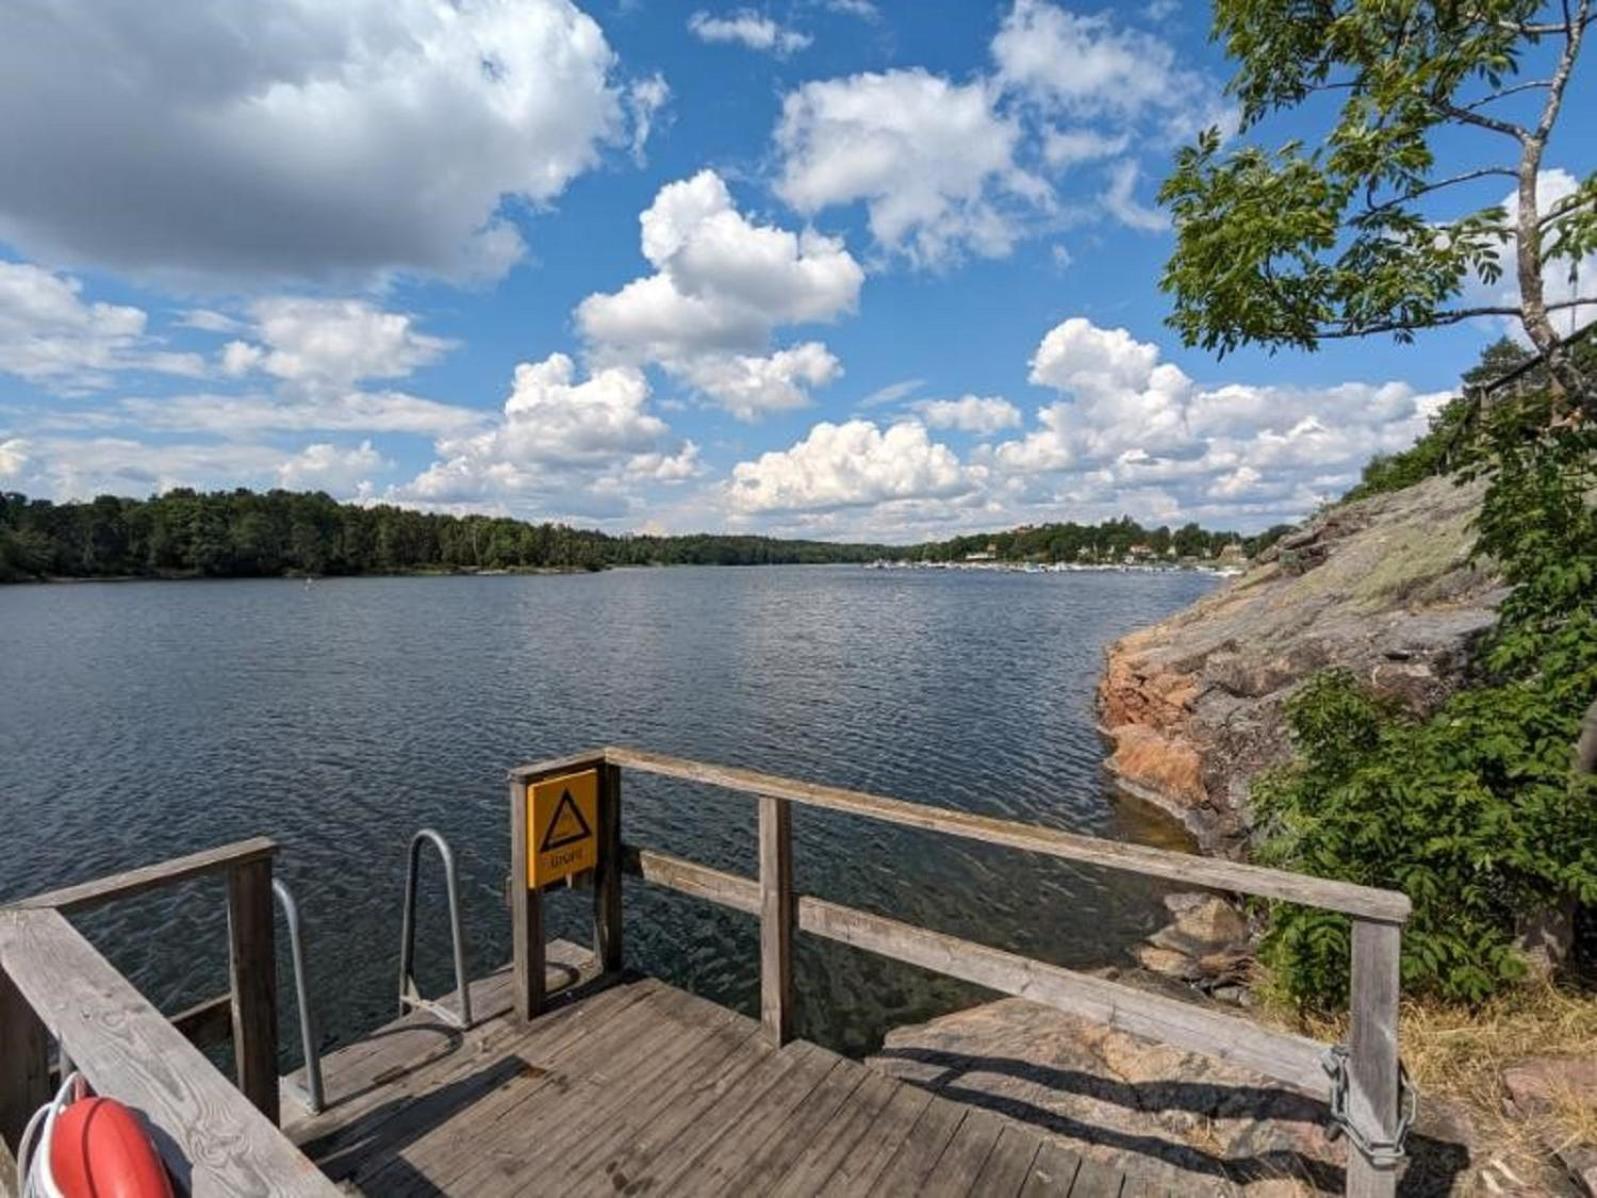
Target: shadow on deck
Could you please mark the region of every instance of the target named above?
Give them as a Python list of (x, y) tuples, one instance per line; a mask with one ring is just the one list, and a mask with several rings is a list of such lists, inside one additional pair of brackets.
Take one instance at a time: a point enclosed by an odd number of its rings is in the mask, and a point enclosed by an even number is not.
[[(414, 1012), (324, 1059), (330, 1109), (287, 1121), (286, 1132), (333, 1180), (363, 1194), (418, 1198), (557, 1192), (566, 1195), (760, 1194), (1139, 1195), (1168, 1193), (1153, 1177), (1084, 1160), (1042, 1129), (893, 1078), (803, 1041), (772, 1047), (755, 1021), (649, 978), (633, 976), (572, 991), (529, 1025), (510, 1011), (510, 976), (503, 972), (473, 984), (473, 1003), (484, 1017), (466, 1033), (444, 1026), (426, 1012)], [(551, 957), (578, 953), (571, 945), (551, 945)]]

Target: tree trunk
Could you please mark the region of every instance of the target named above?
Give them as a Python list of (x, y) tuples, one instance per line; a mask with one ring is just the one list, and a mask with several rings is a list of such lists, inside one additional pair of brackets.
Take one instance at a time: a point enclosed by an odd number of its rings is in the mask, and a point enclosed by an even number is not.
[(1528, 336), (1542, 354), (1550, 355), (1560, 342), (1547, 311), (1544, 291), (1542, 241), (1537, 183), (1545, 142), (1533, 135), (1525, 140), (1518, 169), (1516, 246), (1517, 252), (1517, 280), (1522, 302), (1522, 322)]

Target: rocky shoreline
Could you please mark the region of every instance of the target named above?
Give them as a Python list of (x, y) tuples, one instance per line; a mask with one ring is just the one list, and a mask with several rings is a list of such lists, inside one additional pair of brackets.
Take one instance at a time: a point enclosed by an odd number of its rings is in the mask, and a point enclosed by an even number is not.
[[(1277, 543), (1239, 577), (1193, 606), (1110, 646), (1097, 696), (1109, 778), (1118, 791), (1158, 807), (1188, 829), (1206, 854), (1244, 856), (1247, 849), (1249, 784), (1260, 771), (1290, 759), (1283, 704), (1297, 686), (1321, 668), (1340, 666), (1419, 713), (1430, 712), (1465, 682), (1473, 645), (1493, 621), (1504, 590), (1487, 567), (1470, 561), (1471, 527), (1484, 486), (1436, 479), (1408, 489), (1331, 509)], [(1325, 1136), (1325, 1104), (1232, 1065), (1158, 1044), (1020, 999), (1005, 999), (892, 1032), (872, 1063), (887, 1073), (1055, 1131), (1078, 1153), (1108, 1162), (1127, 1150), (1158, 1161), (1173, 1192), (1265, 1196), (1342, 1191), (1346, 1146)], [(1172, 921), (1136, 948), (1124, 965), (1097, 971), (1123, 983), (1233, 1010), (1252, 1005), (1248, 984), (1254, 930), (1243, 910), (1212, 894), (1172, 894), (1165, 899)], [(1428, 1102), (1411, 1143), (1405, 1193), (1446, 1194), (1474, 1185), (1469, 1119), (1447, 1102)]]
[(1328, 665), (1343, 668), (1420, 714), (1431, 712), (1463, 683), (1474, 643), (1491, 625), (1504, 591), (1489, 569), (1469, 558), (1483, 483), (1460, 485), (1439, 477), (1406, 490), (1331, 509), (1270, 548), (1244, 575), (1180, 613), (1111, 645), (1098, 691), (1099, 726), (1110, 748), (1106, 769), (1116, 789), (1159, 807), (1188, 828), (1207, 854), (1242, 855), (1248, 833), (1248, 793), (1252, 777), (1291, 756), (1282, 705), (1301, 682)]

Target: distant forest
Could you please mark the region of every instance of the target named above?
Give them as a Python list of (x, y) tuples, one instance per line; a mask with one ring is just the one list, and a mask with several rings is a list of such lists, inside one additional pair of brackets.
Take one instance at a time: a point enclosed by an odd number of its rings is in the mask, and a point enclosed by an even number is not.
[(1163, 560), (1172, 558), (1207, 559), (1217, 556), (1227, 544), (1237, 544), (1251, 556), (1293, 527), (1284, 524), (1252, 538), (1233, 532), (1212, 532), (1192, 522), (1173, 530), (1166, 526), (1148, 529), (1127, 516), (1093, 525), (1063, 523), (1029, 526), (1003, 532), (968, 535), (900, 550), (897, 555), (913, 560), (956, 561), (974, 554), (991, 554), (995, 560), (1054, 562), (1121, 562), (1129, 556), (1144, 555)]
[(179, 488), (147, 500), (102, 496), (92, 501), (59, 503), (0, 492), (0, 583), (51, 577), (242, 577), (547, 569), (594, 570), (623, 565), (739, 565), (856, 563), (884, 557), (938, 561), (992, 549), (998, 558), (1054, 561), (1118, 560), (1139, 544), (1164, 557), (1172, 545), (1181, 556), (1210, 557), (1238, 534), (1206, 532), (1195, 525), (1148, 530), (1126, 518), (1093, 526), (1059, 524), (905, 547), (733, 535), (619, 536), (556, 524), (483, 516), (449, 516), (393, 507), (342, 504), (321, 493), (235, 491), (206, 493)]

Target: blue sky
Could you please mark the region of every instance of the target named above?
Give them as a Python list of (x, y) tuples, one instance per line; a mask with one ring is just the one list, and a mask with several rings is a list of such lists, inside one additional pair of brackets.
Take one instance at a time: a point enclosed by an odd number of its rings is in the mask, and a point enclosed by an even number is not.
[[(542, 0), (243, 0), (151, 6), (21, 0), (0, 55), (0, 488), (56, 498), (145, 494), (175, 486), (321, 488), (341, 498), (560, 519), (617, 530), (743, 530), (905, 540), (1022, 523), (1115, 516), (1252, 529), (1301, 515), (1345, 488), (1371, 453), (1406, 446), (1500, 324), (1475, 321), (1404, 346), (1383, 337), (1309, 353), (1244, 351), (1222, 361), (1179, 346), (1156, 281), (1174, 240), (1153, 196), (1174, 150), (1207, 123), (1233, 123), (1207, 5), (1164, 0), (1117, 5), (799, 0), (762, 6)], [(1593, 170), (1597, 136), (1579, 117), (1597, 96), (1589, 60), (1577, 73), (1542, 178), (1554, 197)], [(1443, 165), (1460, 170), (1498, 148), (1472, 129), (1439, 142)], [(1270, 145), (1320, 128), (1307, 112), (1249, 134)], [(1502, 200), (1509, 186), (1499, 178), (1455, 199), (1469, 208)]]

